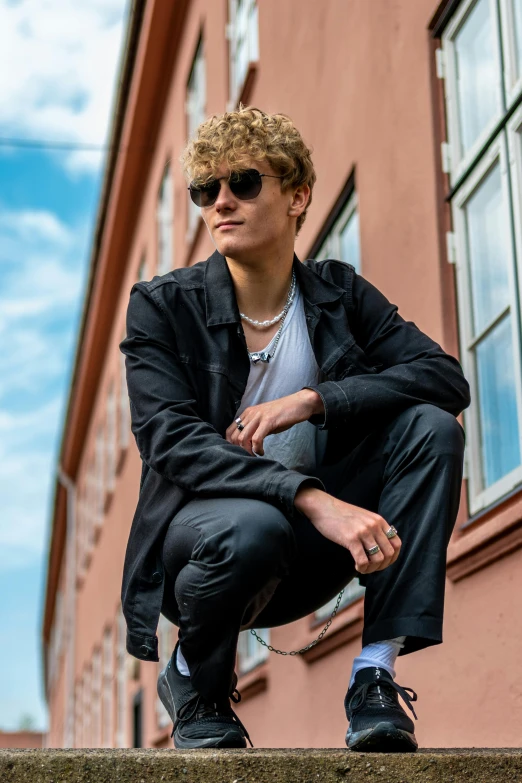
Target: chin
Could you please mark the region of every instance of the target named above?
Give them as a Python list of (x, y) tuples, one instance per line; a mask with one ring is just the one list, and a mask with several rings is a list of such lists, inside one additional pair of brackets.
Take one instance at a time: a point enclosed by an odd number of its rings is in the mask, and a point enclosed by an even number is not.
[(232, 238), (228, 239), (220, 236), (219, 241), (216, 241), (216, 246), (220, 254), (224, 256), (234, 257), (239, 256), (243, 253), (253, 249), (243, 241), (236, 241)]

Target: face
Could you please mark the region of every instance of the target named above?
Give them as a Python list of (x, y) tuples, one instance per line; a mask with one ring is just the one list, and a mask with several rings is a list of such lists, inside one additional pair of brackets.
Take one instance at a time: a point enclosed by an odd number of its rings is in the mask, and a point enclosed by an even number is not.
[[(276, 257), (292, 248), (295, 240), (295, 226), (297, 217), (305, 209), (310, 190), (307, 185), (281, 192), (281, 179), (266, 176), (262, 178), (261, 192), (252, 200), (242, 200), (236, 197), (230, 189), (227, 179), (220, 180), (221, 187), (215, 203), (210, 206), (201, 208), (202, 216), (218, 251), (226, 257), (241, 260), (247, 260), (269, 256)], [(260, 174), (278, 175), (266, 161), (249, 160), (241, 167), (257, 169)], [(222, 164), (216, 173), (215, 177), (228, 177), (231, 171), (227, 164)]]

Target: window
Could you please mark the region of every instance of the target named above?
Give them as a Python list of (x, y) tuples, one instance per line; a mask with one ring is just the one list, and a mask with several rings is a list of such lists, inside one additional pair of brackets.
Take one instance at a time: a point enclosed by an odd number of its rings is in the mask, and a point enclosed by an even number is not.
[[(268, 648), (261, 644), (253, 635), (249, 629), (239, 634), (237, 652), (239, 676), (245, 674), (263, 662), (268, 658)], [(264, 640), (266, 644), (270, 643), (270, 629), (256, 629), (256, 633)]]
[(112, 628), (107, 628), (104, 633), (103, 640), (103, 747), (113, 747), (113, 647)]
[(134, 695), (133, 702), (133, 747), (138, 748), (143, 747), (142, 737), (143, 733), (143, 692), (141, 689)]
[(88, 466), (86, 480), (86, 502), (87, 508), (86, 539), (85, 564), (87, 567), (94, 543), (97, 520), (97, 505), (98, 501), (96, 479), (96, 463), (94, 454), (91, 458)]
[(104, 515), (105, 497), (105, 440), (104, 425), (100, 424), (97, 431), (95, 449), (95, 481), (96, 491), (95, 528), (99, 528), (102, 524)]
[(519, 0), (501, 0), (500, 6), (501, 14), (504, 63), (507, 97), (508, 104), (512, 104), (520, 94), (522, 90), (522, 5)]
[(107, 436), (106, 449), (107, 469), (107, 488), (108, 492), (112, 492), (115, 486), (116, 464), (116, 403), (114, 382), (111, 382), (107, 398)]
[(75, 683), (75, 703), (74, 746), (76, 748), (84, 747), (84, 731), (83, 722), (84, 718), (83, 691), (83, 684), (81, 680)]
[(147, 266), (145, 254), (143, 254), (138, 268), (137, 281), (140, 282), (146, 280), (147, 276)]
[(358, 206), (357, 197), (354, 192), (347, 202), (341, 213), (332, 226), (315, 255), (316, 260), (322, 260), (328, 258), (337, 259), (353, 265), (358, 273), (360, 269), (360, 251)]
[(84, 671), (82, 692), (83, 696), (83, 720), (82, 747), (93, 747), (92, 736), (92, 712), (91, 689), (91, 670), (87, 666)]
[(117, 747), (122, 748), (127, 747), (127, 689), (126, 666), (127, 657), (126, 646), (126, 622), (120, 605), (117, 622), (117, 687), (116, 691), (117, 695), (116, 714), (116, 741)]
[(78, 571), (77, 576), (80, 580), (82, 578), (85, 570), (85, 554), (87, 546), (87, 517), (88, 513), (86, 495), (86, 487), (85, 476), (82, 476), (78, 489), (76, 497), (77, 510), (76, 511), (76, 518), (77, 532), (76, 539)]
[(161, 275), (166, 273), (172, 269), (173, 265), (173, 197), (172, 178), (169, 164), (165, 168), (159, 192), (156, 217), (157, 223), (158, 263), (158, 274)]
[[(172, 629), (172, 625), (169, 620), (162, 615), (160, 615), (158, 630), (159, 652), (158, 674), (168, 663), (171, 657), (173, 650)], [(163, 728), (171, 722), (170, 718), (158, 695), (156, 698), (156, 706), (157, 722), (159, 727)]]
[(229, 0), (229, 17), (230, 21), (227, 27), (227, 37), (229, 41), (230, 63), (230, 99), (227, 109), (231, 110), (236, 106), (241, 94), (250, 63), (259, 61), (258, 26), (258, 7), (257, 0)]
[(522, 482), (522, 387), (520, 313), (521, 294), (516, 282), (522, 271), (522, 252), (519, 227), (522, 178), (520, 155), (522, 116), (507, 112), (518, 80), (513, 69), (503, 69), (502, 61), (515, 63), (518, 53), (516, 24), (507, 32), (508, 15), (514, 23), (520, 4), (493, 0), (465, 0), (442, 35), (441, 73), (445, 78), (446, 112), (449, 155), (445, 164), (453, 186), (451, 203), (454, 233), (448, 238), (455, 254), (462, 367), (471, 387), (471, 405), (464, 413), (467, 441), (465, 455), (469, 511), (473, 514), (502, 497)]
[[(119, 407), (119, 446), (121, 450), (125, 450), (128, 446), (129, 441), (130, 421), (130, 406), (128, 394), (126, 378), (125, 356), (120, 350), (120, 384)], [(122, 336), (122, 341), (126, 338), (125, 330)]]
[(55, 609), (50, 642), (50, 663), (49, 680), (52, 687), (60, 672), (60, 661), (63, 650), (64, 603), (64, 599), (63, 592), (60, 588), (56, 593), (55, 604)]
[(101, 651), (98, 647), (93, 653), (92, 660), (91, 687), (91, 739), (92, 747), (101, 748), (101, 694), (102, 686)]
[[(365, 588), (358, 582), (360, 581), (356, 578), (350, 581), (346, 586), (339, 605), (338, 611), (353, 603), (365, 594)], [(338, 594), (314, 613), (317, 620), (325, 621), (329, 619), (336, 605), (338, 598)]]
[[(205, 120), (206, 104), (206, 84), (205, 61), (203, 45), (203, 41), (201, 38), (198, 44), (189, 79), (187, 89), (186, 111), (187, 119), (187, 128), (188, 138), (191, 139), (198, 126)], [(188, 211), (188, 235), (191, 237), (200, 217), (200, 210), (192, 201), (188, 190), (187, 189)]]

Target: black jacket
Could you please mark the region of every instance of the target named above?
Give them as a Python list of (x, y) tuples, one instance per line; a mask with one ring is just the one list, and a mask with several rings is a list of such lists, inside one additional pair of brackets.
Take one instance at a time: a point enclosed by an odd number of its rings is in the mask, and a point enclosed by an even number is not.
[[(276, 504), (292, 521), (295, 494), (302, 483), (324, 489), (321, 480), (287, 468), (275, 460), (257, 457), (225, 440), (225, 431), (235, 417), (248, 379), (250, 363), (231, 277), (225, 257), (216, 251), (206, 260), (133, 285), (127, 315), (127, 335), (119, 347), (125, 355), (132, 428), (142, 461), (140, 494), (129, 537), (123, 573), (122, 603), (127, 625), (127, 651), (137, 658), (158, 661), (156, 631), (163, 597), (162, 545), (170, 520), (191, 497), (249, 497)], [(314, 387), (324, 402), (325, 414), (311, 416), (310, 422), (329, 431), (324, 463), (331, 464), (356, 443), (361, 436), (416, 403), (431, 403), (457, 416), (470, 404), (469, 387), (458, 361), (397, 312), (397, 308), (350, 265), (337, 260), (307, 260), (302, 264), (295, 254), (293, 264), (303, 296), (308, 335), (324, 380)]]

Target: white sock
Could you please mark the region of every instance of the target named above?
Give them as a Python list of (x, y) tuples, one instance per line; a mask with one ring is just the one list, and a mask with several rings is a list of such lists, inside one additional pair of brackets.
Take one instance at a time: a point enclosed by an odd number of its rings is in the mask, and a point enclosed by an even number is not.
[(395, 679), (395, 674), (394, 665), (400, 649), (404, 646), (406, 636), (400, 636), (393, 639), (372, 643), (364, 646), (359, 656), (354, 659), (350, 684), (350, 688), (353, 683), (357, 672), (362, 669), (368, 667), (380, 667), (384, 669)]
[(190, 672), (186, 661), (182, 653), (179, 644), (177, 648), (176, 663), (179, 673), (185, 676), (190, 676)]

